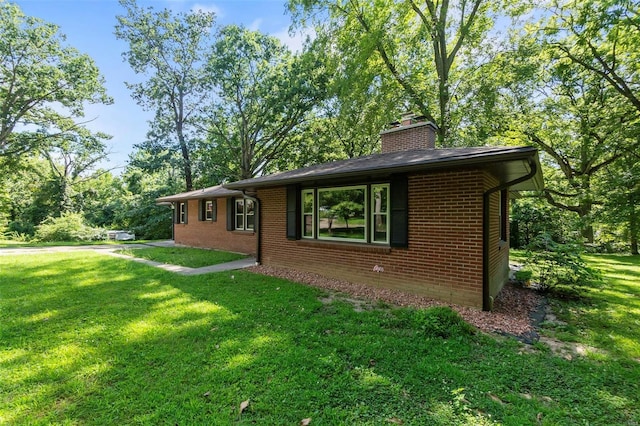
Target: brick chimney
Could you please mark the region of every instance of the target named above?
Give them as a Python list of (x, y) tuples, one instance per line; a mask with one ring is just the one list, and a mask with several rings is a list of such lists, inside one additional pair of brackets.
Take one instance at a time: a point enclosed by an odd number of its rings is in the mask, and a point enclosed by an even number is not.
[(380, 133), (382, 143), (381, 152), (386, 153), (418, 149), (435, 149), (436, 129), (434, 124), (425, 120), (424, 116), (417, 116), (413, 113), (404, 113), (400, 122), (391, 123), (391, 128)]

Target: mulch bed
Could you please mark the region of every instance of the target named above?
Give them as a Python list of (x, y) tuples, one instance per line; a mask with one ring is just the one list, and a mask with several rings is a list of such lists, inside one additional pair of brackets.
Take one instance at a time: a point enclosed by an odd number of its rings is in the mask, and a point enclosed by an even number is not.
[(315, 274), (280, 268), (269, 267), (260, 265), (248, 268), (249, 271), (265, 275), (283, 278), (292, 281), (348, 295), (348, 296), (373, 301), (382, 301), (393, 305), (407, 307), (424, 308), (436, 306), (448, 306), (457, 312), (468, 322), (484, 332), (506, 334), (516, 336), (525, 341), (536, 340), (534, 321), (534, 316), (543, 304), (543, 298), (533, 290), (521, 287), (511, 283), (506, 285), (494, 301), (494, 310), (490, 313), (473, 308), (440, 302), (429, 298), (399, 291), (369, 287), (367, 286), (329, 278)]

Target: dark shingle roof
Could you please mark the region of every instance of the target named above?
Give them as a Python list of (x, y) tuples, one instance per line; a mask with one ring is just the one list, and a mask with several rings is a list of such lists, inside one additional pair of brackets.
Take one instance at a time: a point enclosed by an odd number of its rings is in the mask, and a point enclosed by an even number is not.
[(242, 192), (224, 188), (221, 184), (216, 186), (210, 187), (192, 191), (157, 198), (155, 202), (159, 204), (179, 201), (183, 201), (191, 199), (221, 198), (226, 197), (241, 196)]
[(396, 173), (449, 169), (468, 167), (488, 168), (506, 182), (527, 172), (529, 160), (535, 161), (538, 166), (538, 173), (531, 182), (520, 185), (520, 189), (542, 189), (542, 176), (539, 170), (539, 162), (536, 148), (530, 147), (473, 147), (471, 148), (459, 148), (412, 150), (372, 155), (345, 160), (331, 162), (298, 169), (230, 183), (223, 186), (230, 189), (252, 189), (263, 187), (336, 179), (356, 178), (364, 176), (381, 176)]

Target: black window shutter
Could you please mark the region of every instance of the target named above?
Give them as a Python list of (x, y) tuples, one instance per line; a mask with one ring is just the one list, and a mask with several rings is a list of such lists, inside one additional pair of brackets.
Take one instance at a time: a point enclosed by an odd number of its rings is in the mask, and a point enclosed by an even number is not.
[(236, 228), (234, 227), (235, 221), (235, 213), (234, 209), (235, 203), (235, 198), (228, 198), (226, 199), (227, 203), (227, 231), (232, 231)]
[(295, 185), (289, 185), (287, 188), (287, 201), (286, 224), (286, 233), (287, 239), (295, 240), (300, 238), (300, 189)]
[(199, 200), (198, 203), (198, 220), (201, 221), (205, 220), (205, 212), (204, 214), (205, 206), (206, 204), (204, 200)]
[(173, 222), (175, 224), (179, 223), (179, 202), (175, 202), (173, 205)]
[(408, 248), (408, 181), (406, 176), (396, 176), (391, 179), (390, 186), (391, 215), (390, 230), (390, 247)]

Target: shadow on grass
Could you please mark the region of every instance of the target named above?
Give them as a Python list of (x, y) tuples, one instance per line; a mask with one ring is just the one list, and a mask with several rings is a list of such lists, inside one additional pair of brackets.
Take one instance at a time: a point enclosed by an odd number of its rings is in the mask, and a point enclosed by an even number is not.
[[(568, 362), (545, 353), (523, 354), (514, 341), (498, 342), (486, 337), (458, 335), (445, 339), (427, 337), (409, 310), (355, 312), (347, 302), (324, 305), (318, 301), (320, 290), (240, 271), (187, 278), (135, 263), (88, 253), (0, 259), (0, 343), (0, 408), (0, 423), (33, 424), (64, 423), (108, 424), (131, 423), (156, 424), (298, 424), (302, 418), (314, 418), (313, 424), (384, 424), (396, 418), (408, 424), (488, 424), (494, 420), (513, 424), (534, 423), (539, 413), (551, 423), (582, 422), (624, 423), (638, 418), (638, 370), (611, 362), (606, 363), (606, 374), (598, 373), (604, 365), (587, 360)], [(249, 407), (240, 415), (239, 404), (250, 399)]]

